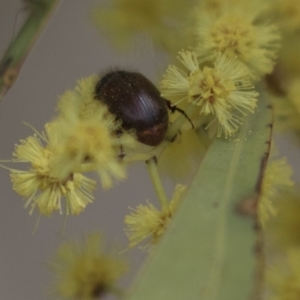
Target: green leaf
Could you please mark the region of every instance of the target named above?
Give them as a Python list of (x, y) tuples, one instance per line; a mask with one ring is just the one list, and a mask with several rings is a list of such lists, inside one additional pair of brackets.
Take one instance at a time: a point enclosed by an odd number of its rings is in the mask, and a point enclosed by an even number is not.
[(264, 91), (259, 100), (258, 106), (254, 114), (247, 116), (239, 132), (230, 140), (219, 138), (214, 140), (189, 190), (183, 203), (163, 239), (152, 254), (147, 263), (141, 271), (128, 299), (133, 300), (230, 300), (247, 300), (255, 293), (255, 288), (257, 259), (255, 251), (258, 233), (255, 229), (256, 219), (238, 211), (237, 207), (243, 207), (251, 197), (255, 202), (255, 197), (259, 191), (264, 167), (268, 156), (272, 124), (272, 113)]

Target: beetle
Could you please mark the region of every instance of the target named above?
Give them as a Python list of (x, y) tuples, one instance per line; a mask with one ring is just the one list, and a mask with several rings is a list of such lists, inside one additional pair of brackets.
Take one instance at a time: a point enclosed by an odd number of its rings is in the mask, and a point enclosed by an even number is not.
[(127, 130), (134, 129), (136, 132), (137, 140), (142, 143), (151, 146), (156, 146), (164, 140), (168, 127), (169, 120), (168, 109), (168, 102), (160, 96), (160, 92), (151, 81), (141, 74), (137, 72), (132, 72), (121, 70), (117, 70), (109, 73), (103, 76), (96, 85), (95, 90), (95, 98), (103, 102), (107, 105), (110, 112), (115, 115), (117, 119), (122, 121), (122, 129)]

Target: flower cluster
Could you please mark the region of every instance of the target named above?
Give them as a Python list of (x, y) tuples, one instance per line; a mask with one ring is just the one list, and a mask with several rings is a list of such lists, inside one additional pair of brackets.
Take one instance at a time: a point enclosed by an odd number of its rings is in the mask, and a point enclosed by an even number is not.
[[(56, 152), (55, 147), (48, 145), (49, 140), (46, 137), (35, 134), (22, 141), (20, 145), (16, 145), (14, 156), (16, 162), (26, 162), (30, 163), (30, 168), (26, 171), (11, 169), (11, 178), (13, 185), (13, 189), (20, 195), (27, 199), (24, 207), (31, 206), (30, 214), (36, 206), (39, 209), (40, 213), (49, 216), (55, 211), (62, 213), (62, 205), (61, 200), (63, 196), (66, 200), (66, 214), (78, 214), (85, 208), (88, 203), (92, 202), (93, 198), (91, 193), (95, 188), (95, 181), (79, 173), (74, 172), (68, 174), (65, 178), (60, 179), (52, 174), (52, 163), (55, 159)], [(48, 136), (56, 133), (51, 131), (47, 131)]]
[(112, 0), (110, 6), (102, 6), (95, 10), (93, 16), (93, 20), (97, 27), (104, 31), (107, 35), (117, 46), (121, 47), (125, 45), (135, 37), (141, 33), (149, 35), (160, 47), (166, 50), (170, 50), (175, 51), (187, 43), (192, 34), (186, 30), (184, 25), (190, 20), (190, 5), (192, 5), (194, 0), (178, 0), (174, 1), (170, 0), (152, 1), (142, 2), (134, 0)]
[(199, 107), (199, 115), (214, 115), (219, 124), (218, 135), (221, 136), (223, 132), (226, 137), (231, 136), (237, 129), (242, 120), (242, 116), (248, 111), (253, 113), (256, 104), (258, 93), (254, 91), (254, 88), (250, 81), (246, 68), (235, 58), (228, 59), (226, 55), (219, 54), (213, 67), (207, 66), (201, 68), (195, 53), (190, 51), (181, 51), (179, 54), (179, 59), (183, 65), (182, 69), (172, 65), (168, 67), (165, 76), (161, 83), (162, 96), (167, 98), (173, 100), (175, 104), (186, 101), (186, 102)]
[(88, 300), (97, 299), (107, 293), (116, 289), (115, 284), (123, 274), (127, 271), (128, 267), (127, 262), (122, 259), (115, 254), (104, 252), (103, 239), (101, 235), (95, 233), (87, 236), (83, 244), (78, 243), (78, 241), (73, 241), (67, 242), (60, 247), (57, 252), (57, 255), (50, 264), (57, 276), (56, 283), (54, 286), (54, 292), (64, 299), (75, 299)]
[[(99, 78), (94, 76), (78, 81), (78, 86), (72, 91), (67, 91), (61, 98), (58, 105), (59, 115), (45, 126), (46, 134), (37, 132), (17, 145), (14, 154), (13, 162), (26, 162), (30, 164), (29, 170), (26, 171), (11, 169), (11, 178), (14, 190), (26, 199), (25, 207), (31, 205), (31, 214), (36, 206), (40, 213), (49, 216), (55, 211), (63, 212), (63, 206), (67, 207), (65, 213), (74, 215), (83, 211), (87, 204), (93, 201), (92, 192), (95, 188), (96, 182), (81, 173), (89, 171), (96, 171), (99, 175), (104, 188), (112, 187), (114, 179), (120, 180), (125, 178), (125, 165), (119, 157), (121, 144), (124, 148), (134, 143), (134, 138), (128, 134), (124, 134), (120, 139), (116, 133), (120, 128), (120, 124), (101, 101), (94, 99), (94, 89)], [(66, 201), (64, 206), (61, 201), (64, 196)]]
[(277, 26), (264, 22), (258, 21), (262, 5), (261, 3), (252, 7), (248, 7), (244, 3), (234, 5), (234, 7), (224, 5), (217, 15), (203, 11), (197, 16), (196, 36), (198, 43), (195, 49), (200, 62), (215, 61), (219, 53), (223, 53), (229, 58), (235, 57), (245, 65), (249, 69), (249, 73), (254, 77), (260, 77), (271, 72), (275, 63), (276, 53), (279, 47), (280, 36)]
[(273, 204), (276, 199), (281, 196), (283, 192), (290, 189), (295, 185), (291, 178), (292, 176), (292, 171), (291, 167), (287, 163), (286, 158), (280, 158), (282, 159), (277, 159), (270, 162), (266, 169), (263, 181), (260, 199), (259, 200), (258, 211), (259, 221), (264, 228), (266, 223), (269, 219), (270, 215), (276, 215), (276, 208), (274, 208)]

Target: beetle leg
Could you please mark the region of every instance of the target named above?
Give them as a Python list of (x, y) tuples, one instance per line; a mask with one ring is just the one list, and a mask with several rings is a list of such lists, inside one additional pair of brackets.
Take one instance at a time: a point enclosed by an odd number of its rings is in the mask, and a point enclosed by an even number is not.
[(147, 165), (149, 162), (149, 161), (154, 160), (155, 164), (159, 163), (158, 162), (157, 156), (154, 156), (149, 159), (145, 161)]
[(182, 134), (181, 130), (177, 130), (179, 131), (174, 135), (175, 136), (171, 139), (168, 140), (172, 143), (176, 141), (178, 138), (178, 142), (181, 143), (181, 140)]
[(120, 129), (116, 131), (117, 136), (119, 139), (120, 143), (119, 147), (120, 145), (120, 152), (118, 156), (121, 160), (125, 157), (125, 153), (124, 148), (121, 142), (121, 137), (123, 133), (124, 132)]

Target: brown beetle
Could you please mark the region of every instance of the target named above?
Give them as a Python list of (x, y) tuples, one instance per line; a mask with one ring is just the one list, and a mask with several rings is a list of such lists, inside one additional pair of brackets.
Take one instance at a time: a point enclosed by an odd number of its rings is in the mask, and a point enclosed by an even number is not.
[(102, 77), (95, 87), (95, 98), (103, 102), (107, 105), (110, 112), (116, 116), (116, 118), (122, 121), (122, 128), (125, 130), (135, 129), (138, 141), (149, 146), (156, 146), (164, 140), (168, 127), (169, 120), (168, 111), (168, 101), (161, 97), (157, 88), (145, 77), (141, 74), (136, 72), (130, 72), (121, 70), (111, 72)]

